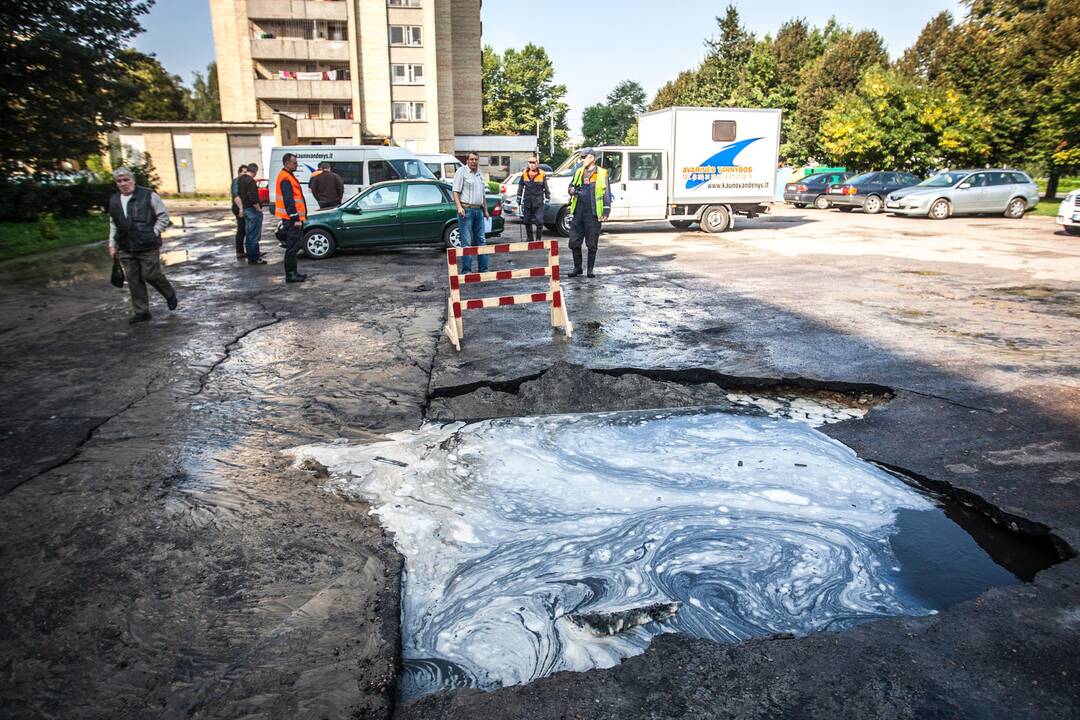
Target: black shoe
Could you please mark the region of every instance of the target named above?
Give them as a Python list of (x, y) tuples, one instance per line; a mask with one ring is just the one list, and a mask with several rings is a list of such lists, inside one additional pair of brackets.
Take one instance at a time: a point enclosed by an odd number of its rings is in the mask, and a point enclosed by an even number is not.
[(239, 260), (246, 260), (247, 258), (246, 254), (244, 253), (236, 253), (236, 259)]
[(288, 283), (302, 282), (306, 280), (307, 276), (296, 272), (286, 274), (285, 282)]
[(267, 261), (261, 257), (254, 260), (250, 260), (246, 261), (251, 265), (256, 265), (267, 264)]
[(129, 319), (129, 324), (133, 324), (132, 325), (150, 320), (152, 316), (149, 312), (134, 313)]
[(591, 271), (586, 274), (587, 279), (588, 278), (595, 278), (595, 274)]
[(167, 305), (170, 311), (176, 310), (178, 306), (178, 298), (175, 292), (172, 296), (166, 299)]
[(582, 275), (583, 273), (581, 269), (582, 268), (574, 268), (574, 270), (568, 274), (568, 277), (577, 277)]

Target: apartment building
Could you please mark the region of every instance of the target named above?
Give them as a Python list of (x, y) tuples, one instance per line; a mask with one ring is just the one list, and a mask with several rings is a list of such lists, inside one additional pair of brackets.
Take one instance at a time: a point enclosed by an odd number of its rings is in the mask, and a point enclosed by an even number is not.
[(455, 135), (477, 135), (482, 133), (480, 0), (210, 0), (218, 69), (223, 122), (273, 120), (276, 112), (295, 118), (299, 144), (380, 143), (387, 140), (417, 152), (453, 152)]

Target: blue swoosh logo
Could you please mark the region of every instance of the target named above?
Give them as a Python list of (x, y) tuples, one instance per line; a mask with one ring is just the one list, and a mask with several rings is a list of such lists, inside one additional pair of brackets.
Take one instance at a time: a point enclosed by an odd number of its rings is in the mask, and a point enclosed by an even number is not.
[(316, 171), (317, 167), (309, 165), (306, 162), (302, 164), (307, 168), (310, 173), (314, 173)]
[[(726, 146), (718, 152), (701, 163), (700, 166), (712, 166), (717, 168), (726, 167), (734, 167), (736, 157), (750, 144), (763, 138), (759, 137), (736, 142)], [(711, 177), (700, 179), (688, 179), (686, 182), (686, 189), (691, 189), (710, 181), (713, 178)]]

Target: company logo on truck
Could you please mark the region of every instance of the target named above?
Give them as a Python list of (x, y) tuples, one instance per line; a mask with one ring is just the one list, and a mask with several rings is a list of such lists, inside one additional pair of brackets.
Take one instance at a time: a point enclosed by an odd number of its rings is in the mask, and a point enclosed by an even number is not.
[(747, 146), (763, 138), (757, 137), (731, 143), (704, 161), (698, 166), (684, 167), (682, 171), (686, 189), (693, 189), (714, 179), (724, 179), (739, 180), (748, 179), (753, 170), (753, 166), (739, 166), (735, 165), (736, 158)]

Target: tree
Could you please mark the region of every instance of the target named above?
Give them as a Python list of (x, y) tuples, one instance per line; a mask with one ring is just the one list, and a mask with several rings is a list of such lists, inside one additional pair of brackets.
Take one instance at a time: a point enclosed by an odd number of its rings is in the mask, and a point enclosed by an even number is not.
[(645, 91), (639, 83), (628, 80), (619, 83), (608, 95), (605, 102), (587, 106), (583, 112), (582, 121), (582, 131), (586, 145), (610, 145), (622, 143), (636, 123), (637, 117), (645, 110), (646, 96)]
[(189, 120), (189, 97), (180, 77), (167, 72), (155, 56), (145, 54), (129, 48), (123, 51), (118, 59), (130, 77), (130, 82), (137, 87), (137, 92), (124, 108), (125, 117), (140, 120)]
[(4, 143), (0, 144), (0, 178), (24, 164), (38, 170), (52, 169), (67, 159), (85, 157), (99, 152), (102, 134), (113, 128), (135, 91), (128, 74), (118, 60), (125, 44), (140, 31), (139, 17), (147, 12), (153, 0), (7, 0), (0, 16), (0, 107), (6, 126), (19, 131), (6, 133)]
[(565, 101), (566, 89), (565, 85), (555, 83), (553, 65), (544, 48), (530, 43), (519, 50), (510, 48), (500, 56), (488, 45), (482, 50), (483, 124), (485, 133), (500, 135), (543, 133), (553, 118), (555, 127), (556, 153), (550, 157), (543, 151), (549, 147), (547, 143), (539, 142), (542, 157), (554, 164), (567, 156), (568, 127), (566, 117), (569, 108)]
[(954, 91), (936, 88), (892, 69), (873, 68), (868, 70), (855, 90), (842, 96), (824, 114), (821, 126), (822, 145), (827, 156), (850, 167), (862, 169), (904, 169), (922, 173), (932, 168), (982, 165), (991, 154), (992, 121), (988, 112), (978, 103)]
[(699, 91), (695, 99), (697, 105), (728, 105), (735, 90), (747, 75), (748, 71), (747, 65), (754, 47), (754, 36), (743, 28), (736, 6), (729, 4), (723, 17), (716, 17), (719, 33), (718, 37), (707, 39), (705, 43), (708, 53), (698, 72)]
[(188, 110), (190, 118), (197, 121), (217, 121), (221, 119), (220, 96), (218, 82), (218, 75), (216, 62), (211, 62), (207, 67), (205, 76), (197, 70), (194, 74), (193, 86), (188, 98)]

